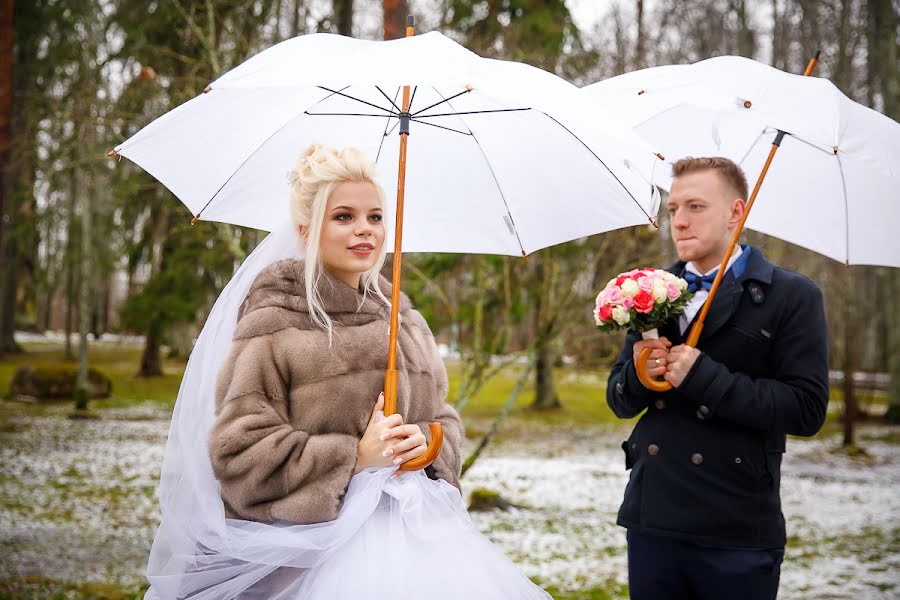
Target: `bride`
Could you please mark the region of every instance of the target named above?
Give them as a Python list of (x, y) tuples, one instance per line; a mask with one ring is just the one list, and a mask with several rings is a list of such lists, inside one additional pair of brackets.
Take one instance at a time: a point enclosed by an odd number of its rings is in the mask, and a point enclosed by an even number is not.
[[(359, 150), (310, 146), (291, 173), (290, 222), (266, 238), (246, 260), (217, 301), (191, 355), (174, 411), (159, 490), (162, 519), (151, 550), (147, 576), (151, 586), (145, 598), (176, 599), (275, 598), (370, 599), (426, 595), (431, 598), (549, 599), (470, 523), (459, 489), (460, 450), (464, 432), (457, 413), (446, 403), (447, 375), (427, 323), (402, 294), (399, 309), (397, 414), (384, 418), (382, 390), (387, 355), (390, 283), (379, 275), (385, 256), (384, 193), (374, 178), (374, 167)], [(445, 441), (437, 460), (424, 470), (405, 472), (398, 465), (424, 453), (429, 442), (422, 427), (433, 420), (442, 423)]]

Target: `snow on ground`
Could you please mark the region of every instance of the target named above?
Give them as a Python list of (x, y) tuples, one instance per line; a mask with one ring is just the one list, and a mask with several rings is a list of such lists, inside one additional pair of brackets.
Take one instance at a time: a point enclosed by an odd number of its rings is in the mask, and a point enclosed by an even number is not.
[[(158, 514), (155, 492), (170, 416), (167, 411), (147, 406), (105, 411), (102, 421), (82, 422), (65, 419), (67, 408), (51, 409), (43, 416), (11, 418), (0, 430), (0, 579), (33, 575), (69, 581), (101, 581), (130, 585), (141, 581)], [(504, 441), (492, 446), (464, 478), (465, 492), (481, 487), (497, 491), (520, 508), (472, 514), (473, 521), (531, 576), (562, 589), (624, 586), (627, 579), (624, 532), (613, 523), (627, 478), (619, 446), (628, 429), (618, 426), (600, 426), (567, 434), (551, 429), (534, 431), (527, 440)], [(859, 441), (869, 454), (857, 459), (835, 451), (837, 439), (790, 440), (783, 471), (782, 493), (790, 540), (782, 577), (781, 598), (896, 598), (900, 593), (900, 468), (896, 430), (881, 426), (862, 426)]]

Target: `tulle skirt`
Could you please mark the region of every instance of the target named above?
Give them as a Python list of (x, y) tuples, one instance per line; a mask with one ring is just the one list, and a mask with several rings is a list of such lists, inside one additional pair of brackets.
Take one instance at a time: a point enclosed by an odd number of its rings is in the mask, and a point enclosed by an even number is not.
[[(531, 582), (503, 553), (473, 527), (458, 489), (442, 480), (430, 480), (421, 470), (390, 479), (393, 469), (368, 470), (353, 477), (339, 517), (331, 522), (306, 526), (284, 526), (283, 537), (265, 557), (256, 558), (255, 564), (210, 560), (204, 569), (202, 560), (192, 584), (178, 587), (177, 597), (196, 599), (240, 598), (244, 600), (271, 599), (371, 600), (426, 597), (432, 600), (451, 599), (522, 600), (551, 598), (548, 594)], [(168, 598), (161, 580), (159, 586), (154, 583), (146, 598)]]

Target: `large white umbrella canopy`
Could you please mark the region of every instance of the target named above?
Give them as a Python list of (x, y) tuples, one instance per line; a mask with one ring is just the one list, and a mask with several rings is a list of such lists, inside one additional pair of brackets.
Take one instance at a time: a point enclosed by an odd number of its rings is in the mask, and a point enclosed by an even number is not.
[[(796, 244), (848, 264), (864, 264), (900, 267), (900, 236), (895, 235), (900, 219), (900, 124), (884, 115), (850, 100), (827, 79), (790, 74), (742, 57), (727, 56), (709, 59), (692, 65), (666, 66), (641, 70), (584, 87), (583, 91), (602, 112), (613, 110), (671, 163), (688, 156), (726, 156), (742, 166), (752, 189), (779, 131), (786, 132), (745, 226)], [(668, 189), (670, 176), (655, 180)]]
[(360, 40), (327, 34), (303, 35), (267, 49), (215, 80), (206, 91), (153, 122), (114, 149), (158, 178), (199, 218), (271, 230), (288, 219), (288, 172), (309, 143), (358, 147), (376, 162), (388, 199), (386, 212), (391, 213), (396, 192), (398, 165), (400, 87), (414, 85), (406, 176), (403, 251), (439, 251), (523, 255), (551, 245), (605, 231), (647, 222), (659, 206), (650, 181), (658, 160), (646, 144), (610, 116), (597, 115), (577, 88), (552, 74), (524, 64), (481, 58), (437, 32), (386, 42)]

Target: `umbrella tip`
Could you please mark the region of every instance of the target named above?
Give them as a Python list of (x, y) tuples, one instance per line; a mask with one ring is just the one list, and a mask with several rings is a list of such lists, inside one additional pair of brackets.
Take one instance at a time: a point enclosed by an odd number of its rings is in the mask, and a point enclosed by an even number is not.
[(465, 87), (467, 92), (471, 92), (473, 90), (473, 86), (470, 84), (466, 84), (466, 86)]
[(650, 223), (655, 229), (659, 229), (659, 225), (658, 224), (653, 217), (648, 217), (648, 219)]
[(107, 154), (107, 156), (111, 158), (117, 155), (117, 151), (114, 149), (112, 150), (110, 150)]
[(661, 153), (658, 152), (654, 154), (658, 157), (657, 158), (663, 161), (665, 161), (665, 156)]
[(211, 84), (209, 84), (203, 89), (202, 93), (206, 94), (207, 93), (211, 91)]
[(199, 220), (200, 216), (199, 212), (198, 214), (194, 216), (191, 220), (190, 225), (193, 226)]
[(522, 255), (523, 259), (527, 262), (528, 260), (528, 256), (524, 250), (522, 250)]

